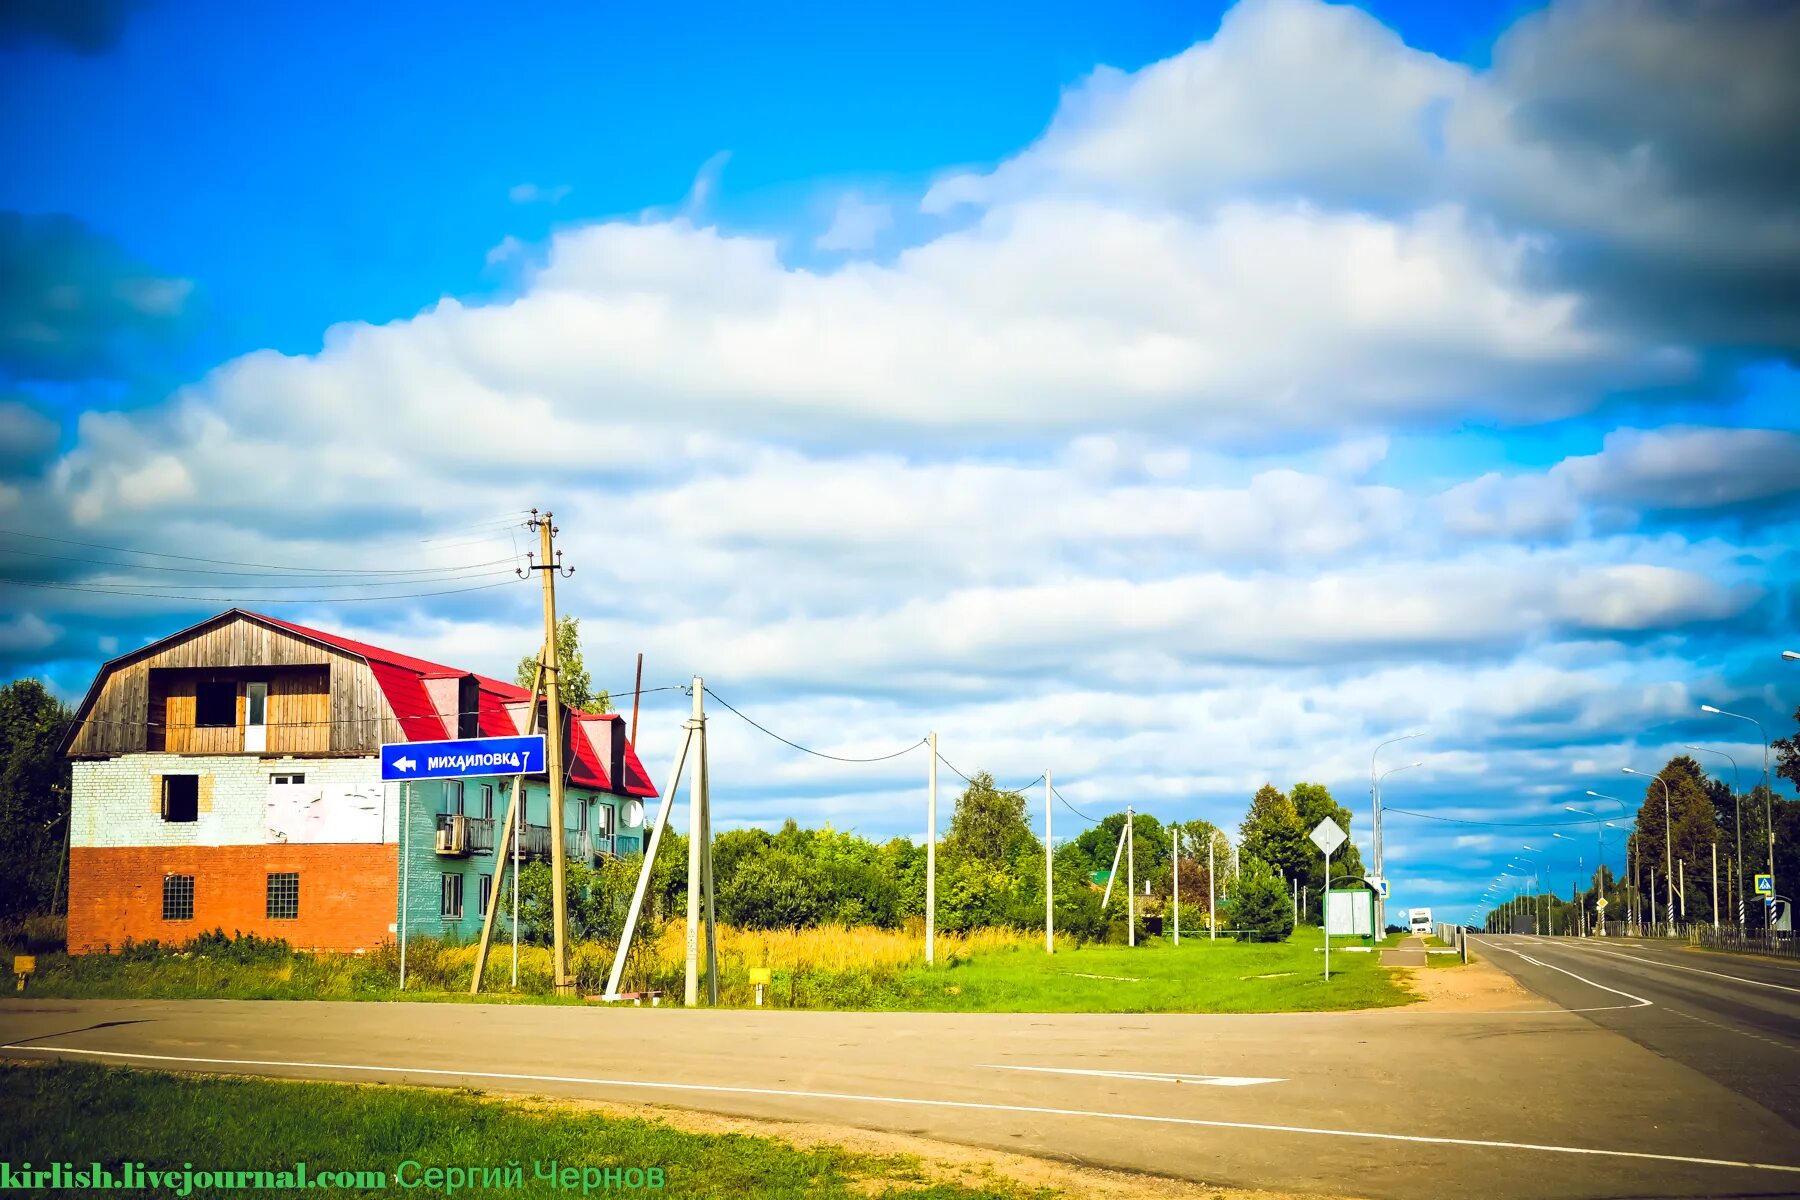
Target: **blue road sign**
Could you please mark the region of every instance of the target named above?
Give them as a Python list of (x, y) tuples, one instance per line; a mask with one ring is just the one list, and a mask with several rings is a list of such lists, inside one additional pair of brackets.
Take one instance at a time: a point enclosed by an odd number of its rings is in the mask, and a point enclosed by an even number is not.
[(1772, 876), (1768, 874), (1756, 874), (1754, 892), (1759, 895), (1773, 897), (1774, 893), (1774, 885)]
[(402, 743), (384, 743), (381, 748), (381, 776), (384, 783), (494, 775), (543, 773), (546, 768), (546, 741), (544, 735), (533, 735)]

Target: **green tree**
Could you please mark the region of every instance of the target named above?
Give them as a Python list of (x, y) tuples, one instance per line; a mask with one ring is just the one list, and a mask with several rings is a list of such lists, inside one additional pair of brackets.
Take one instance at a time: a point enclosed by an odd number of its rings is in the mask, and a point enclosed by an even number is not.
[(989, 772), (979, 772), (957, 799), (944, 845), (947, 851), (959, 851), (975, 861), (990, 865), (1010, 861), (1026, 843), (1038, 844), (1026, 818), (1026, 801), (1022, 792), (999, 790)]
[[(1303, 832), (1309, 835), (1323, 819), (1330, 818), (1348, 834), (1352, 832), (1353, 815), (1349, 808), (1336, 802), (1325, 785), (1302, 782), (1293, 785), (1291, 795)], [(1304, 919), (1312, 923), (1323, 924), (1323, 893), (1326, 887), (1324, 855), (1310, 842), (1309, 836), (1302, 882), (1306, 889), (1306, 911)], [(1366, 874), (1359, 850), (1352, 837), (1332, 855), (1330, 866), (1332, 881), (1357, 878)]]
[(1290, 894), (1273, 868), (1257, 859), (1247, 858), (1242, 861), (1242, 875), (1234, 884), (1229, 906), (1229, 919), (1237, 941), (1283, 941), (1293, 933), (1293, 917)]
[[(1663, 877), (1674, 868), (1677, 884), (1686, 879), (1685, 905), (1677, 905), (1677, 912), (1685, 911), (1687, 920), (1710, 920), (1710, 879), (1712, 848), (1718, 842), (1722, 851), (1728, 845), (1719, 826), (1704, 772), (1692, 756), (1683, 755), (1672, 758), (1647, 786), (1637, 819), (1636, 845), (1643, 850), (1645, 871), (1654, 871), (1658, 877), (1658, 920), (1664, 919), (1668, 897)], [(1649, 880), (1643, 879), (1646, 914), (1648, 910)], [(1665, 829), (1672, 834), (1665, 845)]]
[(49, 911), (63, 868), (69, 806), (70, 765), (59, 750), (71, 718), (69, 710), (36, 679), (21, 679), (0, 690), (0, 859), (7, 867), (0, 871), (0, 917), (13, 917)]
[[(612, 712), (612, 705), (609, 691), (593, 692), (589, 673), (585, 665), (579, 638), (580, 618), (565, 615), (560, 617), (557, 624), (558, 688), (561, 701), (575, 711), (597, 714)], [(516, 672), (516, 681), (522, 687), (530, 689), (536, 680), (539, 660), (538, 655), (534, 654), (521, 659)]]
[(1270, 784), (1265, 784), (1256, 792), (1240, 830), (1242, 838), (1241, 853), (1242, 858), (1255, 858), (1285, 878), (1304, 876), (1315, 848), (1308, 840), (1293, 800)]
[[(1788, 738), (1778, 739), (1771, 743), (1771, 749), (1776, 755), (1775, 775), (1800, 787), (1800, 731)], [(1800, 707), (1796, 707), (1793, 718), (1796, 724), (1800, 726)]]

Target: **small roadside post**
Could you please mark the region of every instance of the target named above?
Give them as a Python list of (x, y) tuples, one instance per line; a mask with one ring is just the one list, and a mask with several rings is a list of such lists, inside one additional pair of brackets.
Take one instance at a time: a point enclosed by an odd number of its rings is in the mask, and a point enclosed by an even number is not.
[[(1309, 838), (1323, 851), (1325, 859), (1325, 880), (1330, 881), (1330, 857), (1343, 844), (1347, 837), (1345, 832), (1331, 817), (1326, 817), (1311, 831)], [(1324, 979), (1329, 982), (1329, 922), (1321, 922), (1324, 926)]]
[(764, 1000), (764, 988), (772, 982), (772, 972), (770, 968), (764, 967), (754, 967), (749, 969), (749, 980), (754, 986), (754, 1006), (759, 1007), (763, 1006)]

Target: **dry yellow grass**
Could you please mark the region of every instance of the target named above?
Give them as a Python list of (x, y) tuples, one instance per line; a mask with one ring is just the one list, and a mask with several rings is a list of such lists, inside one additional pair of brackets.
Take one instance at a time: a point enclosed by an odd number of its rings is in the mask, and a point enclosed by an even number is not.
[[(924, 962), (922, 921), (901, 929), (822, 927), (804, 930), (746, 930), (720, 925), (716, 934), (722, 1001), (746, 1005), (753, 997), (749, 968), (768, 967), (775, 973), (774, 992), (786, 1003), (813, 1003), (871, 993)], [(622, 989), (675, 991), (681, 988), (685, 965), (686, 922), (677, 920), (635, 946)], [(939, 964), (953, 965), (973, 955), (1041, 946), (1041, 934), (988, 928), (966, 934), (939, 933), (936, 953)], [(453, 987), (457, 978), (466, 981), (473, 966), (476, 947), (420, 945), (408, 968), (417, 979)], [(570, 967), (580, 990), (592, 994), (603, 990), (615, 950), (610, 944), (574, 943), (569, 950)], [(525, 991), (548, 991), (551, 977), (549, 949), (541, 946), (520, 947), (520, 984)], [(488, 989), (504, 991), (510, 986), (511, 950), (509, 943), (494, 946), (485, 976)], [(1059, 946), (1071, 947), (1075, 943), (1059, 938)]]

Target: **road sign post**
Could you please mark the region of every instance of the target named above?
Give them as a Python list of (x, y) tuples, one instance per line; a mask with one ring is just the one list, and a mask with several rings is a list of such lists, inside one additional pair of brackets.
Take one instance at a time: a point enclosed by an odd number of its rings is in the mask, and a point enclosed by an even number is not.
[[(1308, 836), (1323, 851), (1325, 859), (1325, 880), (1328, 893), (1330, 881), (1330, 860), (1332, 853), (1340, 847), (1347, 838), (1345, 831), (1328, 816), (1320, 822)], [(1324, 979), (1329, 982), (1329, 944), (1330, 938), (1329, 921), (1324, 923)]]

